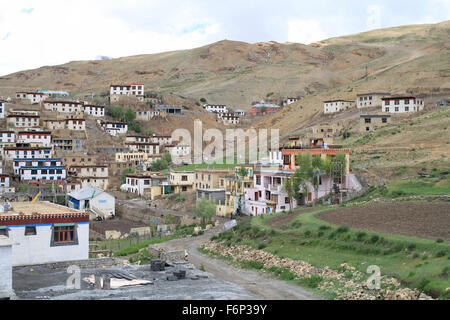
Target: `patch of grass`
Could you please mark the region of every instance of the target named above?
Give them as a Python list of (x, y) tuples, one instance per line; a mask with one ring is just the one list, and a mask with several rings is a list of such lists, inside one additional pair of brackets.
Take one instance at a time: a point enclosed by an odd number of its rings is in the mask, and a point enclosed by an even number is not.
[(265, 266), (264, 265), (262, 262), (250, 260), (245, 260), (247, 261), (241, 261), (241, 266), (246, 269), (261, 269)]
[(323, 277), (322, 277), (318, 275), (313, 275), (309, 278), (302, 278), (296, 281), (298, 285), (304, 286), (310, 288), (317, 288), (322, 281), (323, 281)]

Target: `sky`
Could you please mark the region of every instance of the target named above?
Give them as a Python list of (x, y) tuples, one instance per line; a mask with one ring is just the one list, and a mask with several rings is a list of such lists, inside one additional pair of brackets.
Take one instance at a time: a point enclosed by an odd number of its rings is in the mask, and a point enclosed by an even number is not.
[(108, 57), (116, 58), (126, 56), (194, 48), (225, 39), (253, 43), (267, 41), (309, 43), (337, 36), (341, 36), (381, 28), (412, 24), (435, 23), (450, 20), (450, 0), (362, 0), (358, 1), (342, 0), (227, 0), (223, 1), (211, 0), (56, 0), (0, 0), (0, 75), (51, 65), (56, 65), (76, 60), (90, 60)]

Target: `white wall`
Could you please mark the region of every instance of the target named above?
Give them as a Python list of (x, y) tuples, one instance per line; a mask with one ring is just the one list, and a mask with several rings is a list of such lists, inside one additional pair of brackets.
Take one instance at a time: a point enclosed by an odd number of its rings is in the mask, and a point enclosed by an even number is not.
[(13, 266), (41, 264), (46, 263), (88, 259), (89, 253), (89, 223), (76, 223), (77, 227), (78, 245), (67, 245), (51, 247), (50, 245), (52, 236), (51, 225), (36, 225), (36, 235), (25, 236), (25, 226), (9, 226), (9, 238), (18, 243), (13, 246), (12, 253)]
[(12, 248), (9, 240), (4, 240), (0, 239), (0, 298), (9, 297), (12, 292)]

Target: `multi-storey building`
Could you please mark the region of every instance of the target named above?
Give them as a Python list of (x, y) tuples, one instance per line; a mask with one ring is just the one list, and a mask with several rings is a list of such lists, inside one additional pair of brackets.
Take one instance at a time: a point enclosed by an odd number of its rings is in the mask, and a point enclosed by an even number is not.
[(424, 106), (424, 100), (420, 98), (417, 98), (413, 96), (395, 96), (393, 97), (388, 97), (382, 98), (382, 112), (393, 113), (402, 113), (417, 112), (423, 110)]
[(3, 149), (5, 158), (8, 160), (19, 159), (28, 159), (43, 158), (47, 158), (45, 159), (51, 158), (52, 154), (52, 147), (17, 147), (11, 146), (13, 147), (4, 147)]
[(218, 113), (217, 116), (218, 121), (223, 123), (225, 125), (235, 125), (239, 124), (240, 120), (239, 116), (229, 113)]
[(48, 110), (55, 111), (59, 113), (70, 113), (68, 114), (77, 113), (82, 113), (83, 111), (83, 103), (78, 101), (59, 101), (45, 100), (43, 103), (45, 109)]
[(0, 100), (0, 117), (2, 120), (5, 116), (5, 102), (2, 100)]
[(269, 115), (277, 112), (280, 110), (280, 106), (273, 104), (269, 104), (262, 101), (261, 103), (257, 103), (252, 106), (252, 115)]
[(226, 105), (218, 104), (204, 104), (203, 107), (206, 111), (214, 113), (228, 113), (228, 109)]
[(128, 147), (131, 152), (141, 152), (146, 153), (150, 155), (156, 155), (160, 154), (160, 146), (158, 143), (144, 142), (129, 142), (124, 144)]
[(17, 142), (19, 143), (23, 143), (30, 144), (30, 146), (34, 147), (47, 146), (45, 147), (51, 146), (52, 142), (52, 135), (50, 131), (19, 131), (17, 134)]
[(27, 100), (28, 100), (29, 103), (34, 104), (38, 104), (45, 100), (49, 97), (47, 94), (36, 92), (16, 92), (16, 99)]
[(370, 93), (365, 93), (357, 94), (357, 97), (356, 102), (357, 108), (376, 107), (381, 107), (382, 105), (382, 98), (388, 96), (390, 96), (390, 93), (382, 92), (374, 92)]
[(162, 146), (172, 145), (172, 137), (170, 136), (157, 135), (153, 134), (153, 135), (151, 138), (151, 142), (156, 143), (157, 143)]
[(76, 178), (76, 180), (80, 181), (82, 185), (86, 183), (93, 187), (98, 188), (105, 190), (108, 188), (109, 182), (108, 166), (100, 165), (82, 165), (78, 166), (71, 166), (69, 169), (69, 176)]
[(331, 100), (325, 101), (323, 102), (324, 108), (324, 113), (326, 114), (340, 112), (346, 110), (347, 110), (353, 106), (354, 101), (346, 100), (338, 99), (340, 100)]
[(128, 125), (126, 122), (110, 121), (102, 121), (98, 120), (98, 122), (105, 132), (113, 136), (116, 136), (122, 134), (126, 134), (128, 130)]
[(136, 111), (136, 120), (147, 121), (151, 120), (152, 119), (156, 116), (160, 115), (160, 112), (155, 110), (143, 110), (139, 111)]
[(360, 115), (360, 131), (361, 133), (365, 133), (386, 125), (391, 123), (391, 115), (371, 114), (373, 115), (366, 114), (364, 115)]
[(196, 190), (195, 189), (194, 185), (195, 179), (195, 172), (193, 171), (170, 171), (168, 184), (171, 186), (173, 193), (177, 193)]
[(85, 104), (83, 107), (83, 112), (88, 115), (96, 117), (104, 117), (105, 115), (105, 107), (96, 105)]
[(16, 113), (12, 113), (7, 116), (7, 123), (10, 124), (10, 123), (14, 125), (14, 127), (19, 128), (31, 128), (39, 126), (39, 122), (40, 116), (36, 114), (18, 112)]
[(233, 170), (213, 169), (195, 169), (195, 185), (194, 185), (196, 189), (209, 189), (224, 188), (220, 184), (220, 178), (224, 177), (233, 173)]
[(110, 100), (111, 102), (115, 102), (119, 101), (122, 96), (134, 96), (143, 102), (144, 98), (144, 85), (142, 84), (133, 84), (131, 85), (111, 85), (110, 88)]

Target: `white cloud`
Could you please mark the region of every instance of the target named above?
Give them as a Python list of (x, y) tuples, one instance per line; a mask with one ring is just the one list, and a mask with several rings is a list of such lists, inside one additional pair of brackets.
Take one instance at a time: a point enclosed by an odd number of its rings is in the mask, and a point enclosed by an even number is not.
[(323, 31), (318, 21), (314, 19), (296, 19), (288, 21), (288, 42), (296, 42), (306, 44), (310, 44), (310, 43), (325, 39), (327, 38), (327, 34)]

